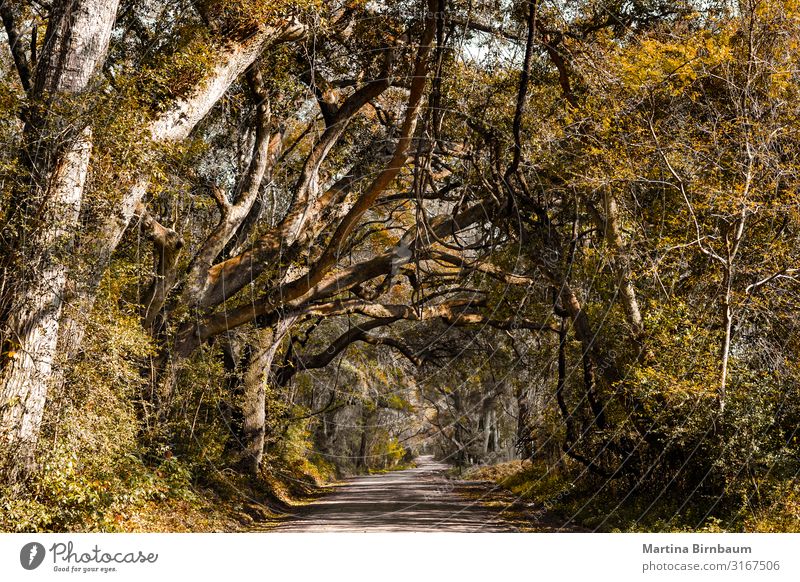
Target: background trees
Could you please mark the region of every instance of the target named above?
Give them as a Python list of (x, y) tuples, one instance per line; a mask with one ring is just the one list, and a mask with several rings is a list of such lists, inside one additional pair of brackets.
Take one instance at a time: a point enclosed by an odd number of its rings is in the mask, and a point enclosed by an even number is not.
[[(2, 270), (0, 274), (3, 470), (5, 484), (46, 504), (69, 488), (90, 489), (69, 515), (24, 514), (22, 522), (45, 529), (85, 519), (88, 506), (101, 517), (87, 527), (110, 527), (106, 518), (132, 502), (194, 482), (219, 488), (231, 475), (268, 485), (275, 496), (290, 481), (403, 466), (419, 451), (433, 451), (461, 466), (519, 458), (533, 460), (533, 482), (560, 479), (593, 500), (607, 494), (687, 515), (693, 526), (723, 514), (742, 526), (740, 507), (768, 507), (792, 482), (797, 411), (797, 256), (795, 6), (766, 0), (735, 5), (591, 2), (569, 7), (557, 2), (217, 2), (25, 3), (0, 3), (8, 43), (2, 58)], [(128, 467), (112, 478), (107, 466)]]

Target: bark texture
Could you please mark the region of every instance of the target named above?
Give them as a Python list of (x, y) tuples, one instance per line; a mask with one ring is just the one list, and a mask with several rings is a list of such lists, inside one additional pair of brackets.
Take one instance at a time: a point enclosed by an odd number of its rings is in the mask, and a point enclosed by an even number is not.
[[(50, 19), (32, 89), (29, 120), (25, 130), (28, 142), (26, 155), (32, 172), (29, 192), (17, 196), (20, 202), (16, 216), (18, 235), (6, 260), (6, 277), (14, 277), (4, 301), (4, 340), (6, 356), (0, 378), (0, 438), (12, 452), (4, 464), (5, 477), (12, 482), (34, 469), (34, 456), (56, 350), (69, 257), (73, 246), (92, 149), (91, 127), (81, 127), (73, 121), (81, 117), (82, 96), (97, 68), (105, 58), (118, 4), (115, 0), (65, 0), (53, 3)], [(58, 100), (58, 107), (49, 107)]]

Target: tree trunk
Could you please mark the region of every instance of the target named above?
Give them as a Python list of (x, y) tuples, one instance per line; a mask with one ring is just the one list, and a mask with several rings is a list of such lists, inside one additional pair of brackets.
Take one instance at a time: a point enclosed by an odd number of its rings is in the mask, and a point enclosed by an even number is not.
[(62, 308), (62, 293), (66, 276), (66, 256), (71, 246), (73, 227), (77, 218), (90, 155), (90, 132), (86, 131), (74, 149), (67, 153), (50, 181), (49, 205), (44, 224), (21, 249), (23, 264), (22, 280), (17, 280), (17, 289), (11, 301), (7, 352), (10, 356), (3, 370), (0, 401), (3, 405), (0, 433), (8, 444), (17, 449), (17, 458), (10, 460), (11, 480), (33, 469), (34, 454), (48, 389), (48, 383), (55, 356), (58, 336), (58, 323)]
[(11, 280), (10, 291), (4, 299), (4, 350), (7, 359), (0, 363), (0, 440), (8, 445), (11, 457), (3, 460), (6, 479), (12, 482), (28, 474), (34, 467), (35, 452), (58, 340), (68, 262), (72, 250), (92, 148), (92, 130), (88, 127), (81, 128), (71, 119), (53, 112), (63, 108), (80, 118), (80, 95), (105, 57), (118, 3), (113, 0), (64, 0), (53, 5), (31, 95), (30, 118), (25, 130), (29, 145), (25, 154), (32, 173), (29, 191), (19, 196), (20, 206), (14, 220), (18, 221), (20, 234), (6, 257), (6, 278)]
[(559, 330), (558, 359), (558, 372), (556, 390), (556, 398), (559, 410), (564, 420), (566, 429), (566, 446), (572, 446), (576, 439), (576, 435), (574, 418), (566, 403), (565, 397), (566, 371), (566, 351), (567, 331), (566, 320), (562, 318)]
[(519, 388), (516, 395), (518, 416), (517, 417), (517, 431), (516, 446), (520, 455), (523, 460), (532, 458), (534, 453), (533, 446), (533, 441), (531, 431), (531, 416), (528, 392), (525, 388)]
[[(482, 410), (483, 444), (483, 454), (485, 458), (490, 453), (495, 451), (497, 447), (496, 430), (495, 432), (494, 397), (484, 399)], [(496, 389), (492, 386), (492, 390)]]
[(631, 326), (634, 337), (639, 337), (642, 333), (644, 328), (641, 313), (632, 280), (629, 255), (623, 240), (619, 223), (619, 212), (616, 200), (611, 192), (607, 192), (605, 196), (605, 232), (607, 240), (612, 247), (614, 253), (613, 264), (621, 299), (629, 325)]
[(263, 455), (266, 427), (266, 385), (269, 380), (265, 370), (271, 363), (273, 330), (269, 330), (264, 339), (268, 347), (255, 354), (249, 365), (244, 378), (243, 395), (244, 399), (242, 409), (243, 415), (242, 430), (243, 436), (242, 465), (250, 474), (257, 475)]
[(257, 475), (263, 457), (266, 434), (266, 393), (271, 380), (271, 369), (276, 355), (283, 339), (289, 331), (296, 318), (288, 318), (277, 323), (275, 327), (264, 331), (259, 348), (252, 356), (244, 376), (243, 405), (243, 418), (242, 425), (243, 439), (242, 464), (250, 474)]
[(356, 469), (361, 470), (367, 468), (367, 461), (368, 429), (371, 415), (367, 409), (366, 405), (362, 405), (361, 425), (361, 430), (359, 448), (356, 461)]
[(720, 411), (724, 411), (726, 397), (728, 369), (730, 350), (733, 318), (732, 313), (731, 299), (732, 291), (732, 266), (728, 264), (725, 271), (723, 284), (725, 289), (722, 300), (723, 332), (723, 339), (721, 349), (721, 374), (717, 397)]
[(468, 435), (465, 434), (465, 430), (462, 421), (464, 412), (461, 395), (458, 391), (454, 391), (452, 395), (453, 411), (455, 418), (453, 425), (454, 428), (453, 437), (457, 444), (458, 448), (454, 458), (456, 465), (460, 467), (466, 467), (469, 463), (469, 453), (467, 446)]

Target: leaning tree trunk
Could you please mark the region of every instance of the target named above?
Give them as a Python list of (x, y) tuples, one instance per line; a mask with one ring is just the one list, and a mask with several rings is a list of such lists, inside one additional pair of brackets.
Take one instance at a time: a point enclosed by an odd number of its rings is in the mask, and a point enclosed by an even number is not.
[[(97, 217), (87, 213), (85, 225), (81, 233), (79, 244), (83, 252), (76, 259), (81, 265), (70, 271), (67, 286), (67, 302), (72, 306), (62, 314), (57, 352), (68, 361), (78, 353), (86, 331), (87, 314), (92, 311), (100, 283), (111, 261), (112, 256), (132, 220), (137, 214), (141, 217), (142, 203), (149, 188), (150, 174), (144, 167), (136, 182), (123, 193), (110, 212), (100, 212)], [(192, 90), (170, 104), (167, 109), (150, 123), (145, 132), (154, 144), (177, 143), (187, 138), (191, 132), (206, 116), (232, 85), (264, 51), (281, 43), (300, 39), (305, 33), (305, 26), (293, 17), (273, 25), (264, 24), (252, 35), (244, 39), (228, 39), (216, 52), (215, 62)], [(64, 382), (62, 377), (55, 382)]]
[(6, 480), (14, 481), (31, 471), (55, 355), (69, 255), (72, 249), (92, 148), (92, 128), (75, 122), (85, 118), (81, 113), (82, 97), (96, 69), (105, 58), (118, 4), (117, 0), (64, 0), (53, 4), (36, 76), (31, 89), (25, 132), (28, 145), (22, 157), (29, 166), (31, 179), (29, 188), (17, 196), (16, 214), (11, 217), (16, 226), (16, 238), (5, 260), (8, 293), (4, 297), (4, 358), (0, 363), (0, 440), (7, 448), (3, 467)]

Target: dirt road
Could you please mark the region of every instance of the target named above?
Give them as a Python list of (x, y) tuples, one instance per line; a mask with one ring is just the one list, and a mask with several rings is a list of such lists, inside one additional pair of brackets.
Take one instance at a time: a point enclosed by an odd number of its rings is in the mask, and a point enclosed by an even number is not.
[(488, 490), (485, 484), (463, 481), (452, 481), (445, 478), (444, 473), (449, 466), (435, 461), (431, 456), (418, 457), (416, 468), (377, 475), (363, 476), (346, 481), (334, 492), (299, 510), (299, 514), (273, 531), (280, 532), (508, 532), (517, 530), (501, 513), (504, 508), (503, 503), (486, 504), (484, 495)]

